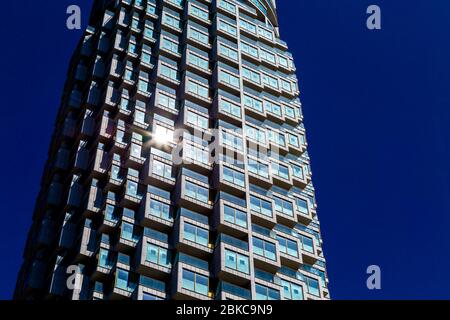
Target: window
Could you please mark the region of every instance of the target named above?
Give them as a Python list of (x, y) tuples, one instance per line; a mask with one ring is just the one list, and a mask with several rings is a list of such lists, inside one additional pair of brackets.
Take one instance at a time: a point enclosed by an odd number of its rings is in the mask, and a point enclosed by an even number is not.
[(188, 91), (191, 93), (207, 99), (209, 99), (209, 89), (205, 86), (191, 80), (189, 80), (188, 83)]
[(184, 148), (184, 153), (186, 157), (192, 160), (197, 161), (204, 164), (209, 165), (209, 154), (207, 151), (197, 147), (187, 144)]
[(208, 230), (198, 227), (188, 223), (184, 223), (184, 239), (187, 240), (194, 242), (203, 246), (207, 247), (209, 243), (209, 234)]
[(209, 280), (208, 277), (183, 269), (182, 274), (182, 287), (187, 290), (203, 295), (208, 295)]
[(208, 45), (209, 43), (209, 35), (205, 33), (199, 31), (191, 27), (190, 26), (189, 33), (189, 38), (197, 41), (204, 44)]
[(282, 116), (282, 110), (280, 105), (270, 102), (266, 101), (265, 100), (264, 104), (267, 112), (274, 114), (280, 117)]
[(260, 27), (258, 29), (258, 35), (262, 37), (272, 41), (274, 37), (273, 32)]
[(223, 176), (224, 180), (231, 183), (236, 185), (240, 187), (245, 187), (245, 175), (241, 173), (226, 167), (224, 167), (223, 170)]
[(314, 248), (313, 239), (300, 234), (299, 237), (301, 244), (302, 249), (307, 252), (312, 253), (314, 253)]
[(268, 51), (264, 50), (261, 50), (261, 58), (273, 64), (277, 63), (276, 62), (276, 56)]
[(280, 213), (290, 216), (294, 216), (293, 204), (291, 201), (287, 201), (282, 199), (278, 197), (273, 197), (275, 205), (275, 210)]
[(150, 215), (161, 218), (166, 220), (170, 220), (170, 206), (167, 204), (151, 199), (150, 202)]
[(180, 27), (180, 20), (177, 18), (173, 16), (166, 13), (165, 13), (163, 17), (163, 23), (169, 26), (179, 29)]
[(277, 238), (279, 245), (279, 251), (294, 257), (298, 257), (299, 256), (298, 251), (298, 246), (296, 241), (290, 240), (280, 236), (277, 236)]
[(280, 292), (277, 290), (263, 286), (258, 284), (257, 283), (255, 287), (256, 291), (256, 300), (280, 300)]
[(303, 291), (303, 290), (302, 286), (283, 280), (281, 280), (281, 284), (283, 288), (282, 295), (284, 299), (289, 300), (304, 300)]
[(269, 75), (265, 74), (264, 73), (262, 77), (263, 81), (263, 84), (276, 89), (279, 89), (279, 84), (278, 79), (275, 78)]
[(241, 48), (243, 52), (247, 53), (247, 54), (256, 58), (259, 58), (259, 53), (258, 48), (250, 45), (244, 42), (241, 42)]
[(182, 7), (183, 1), (184, 0), (167, 0), (170, 2), (178, 6)]
[(249, 80), (258, 84), (261, 84), (261, 77), (259, 73), (244, 67), (242, 69), (242, 75), (244, 78)]
[(121, 234), (121, 238), (131, 241), (135, 241), (134, 229), (134, 225), (126, 222), (124, 222), (122, 223)]
[(224, 144), (233, 148), (240, 150), (242, 150), (243, 146), (243, 143), (242, 138), (238, 137), (231, 133), (226, 131), (222, 131), (222, 136)]
[(190, 13), (194, 16), (204, 21), (208, 21), (209, 19), (209, 12), (205, 10), (191, 4), (190, 9)]
[(229, 250), (225, 250), (225, 266), (230, 269), (248, 274), (250, 273), (249, 261), (249, 257), (234, 252)]
[(253, 127), (249, 126), (246, 126), (246, 136), (257, 142), (264, 144), (266, 143), (266, 134), (264, 130), (257, 129)]
[(237, 30), (236, 27), (222, 20), (219, 20), (219, 29), (225, 32), (234, 36), (238, 35), (237, 34)]
[(146, 8), (147, 13), (151, 15), (155, 15), (156, 11), (156, 6), (148, 2), (147, 9)]
[(280, 65), (286, 68), (289, 68), (289, 62), (287, 58), (280, 56), (278, 56), (278, 61)]
[(138, 32), (140, 32), (140, 29), (139, 24), (140, 26), (139, 16), (137, 15), (138, 16), (134, 16), (132, 20), (131, 27), (133, 29), (137, 31)]
[(269, 166), (265, 164), (259, 162), (253, 159), (249, 158), (248, 161), (248, 167), (249, 171), (260, 176), (268, 179), (269, 177)]
[(256, 34), (256, 26), (253, 24), (245, 20), (241, 19), (240, 21), (240, 25), (242, 29), (254, 34)]
[(224, 9), (232, 13), (235, 13), (236, 9), (235, 5), (227, 1), (223, 0), (221, 0), (219, 6), (219, 7)]
[(200, 115), (191, 111), (188, 111), (187, 117), (187, 121), (188, 123), (196, 128), (208, 129), (209, 127), (209, 119), (206, 117)]
[(133, 55), (136, 54), (137, 54), (137, 47), (135, 43), (131, 42), (130, 42), (128, 46), (128, 52)]
[(162, 75), (172, 80), (178, 81), (178, 71), (175, 67), (169, 66), (165, 64), (161, 64), (160, 73)]
[(123, 290), (128, 291), (132, 290), (131, 289), (129, 285), (129, 273), (126, 271), (122, 269), (117, 269), (116, 276), (116, 287)]
[(304, 171), (302, 167), (298, 165), (291, 165), (291, 166), (293, 170), (293, 176), (295, 177), (303, 180), (305, 178)]
[(149, 92), (149, 85), (148, 81), (140, 78), (138, 82), (138, 90), (145, 93)]
[(264, 111), (263, 109), (263, 105), (262, 101), (256, 99), (246, 95), (244, 97), (244, 103), (245, 107), (248, 107), (262, 113)]
[(289, 168), (283, 165), (278, 164), (280, 163), (273, 162), (272, 165), (272, 173), (277, 176), (284, 179), (288, 180), (290, 179)]
[(178, 43), (174, 40), (164, 37), (162, 40), (162, 42), (161, 47), (173, 53), (179, 54), (179, 47)]
[(152, 27), (146, 26), (145, 25), (144, 32), (144, 37), (151, 39), (153, 39), (154, 33), (154, 29)]
[(236, 88), (240, 88), (240, 82), (238, 77), (222, 70), (221, 69), (219, 76), (219, 81), (223, 81), (223, 82), (232, 86)]
[(308, 201), (303, 199), (297, 198), (296, 201), (297, 207), (300, 212), (305, 215), (309, 215), (309, 208)]
[(265, 241), (255, 237), (253, 237), (253, 250), (255, 254), (266, 258), (271, 260), (276, 261), (276, 246), (272, 243)]
[(157, 175), (164, 178), (168, 179), (172, 179), (172, 166), (156, 160), (153, 160), (153, 168), (152, 172)]
[(176, 99), (169, 96), (168, 96), (160, 91), (158, 95), (158, 105), (160, 106), (174, 110), (176, 110)]
[(192, 52), (187, 56), (189, 57), (188, 60), (191, 64), (201, 69), (208, 71), (209, 69), (209, 63), (208, 59), (192, 53)]
[(311, 278), (306, 276), (304, 276), (304, 279), (307, 285), (307, 289), (309, 294), (320, 297), (319, 281), (316, 279)]
[(286, 116), (287, 116), (294, 119), (296, 118), (295, 109), (287, 106), (285, 106), (285, 112)]
[(244, 212), (233, 208), (226, 205), (224, 205), (224, 220), (231, 223), (242, 227), (247, 228), (248, 224), (247, 223), (247, 214)]
[(281, 146), (286, 146), (286, 139), (284, 134), (274, 131), (270, 130), (268, 132), (269, 141), (270, 141)]
[(240, 106), (230, 102), (223, 100), (221, 100), (221, 108), (223, 111), (239, 118), (241, 118), (241, 108)]
[(251, 210), (269, 217), (272, 217), (272, 204), (269, 202), (256, 197), (251, 195), (250, 198), (250, 206)]
[(147, 251), (146, 260), (149, 262), (165, 267), (170, 267), (171, 265), (168, 250), (155, 245), (150, 243), (147, 243)]
[(132, 181), (128, 181), (127, 184), (127, 195), (134, 197), (137, 197), (138, 193), (138, 184), (136, 182)]
[(100, 267), (109, 269), (110, 268), (112, 267), (112, 264), (109, 258), (109, 251), (104, 249), (100, 249), (98, 262)]
[(209, 199), (209, 190), (205, 188), (199, 186), (190, 182), (186, 182), (185, 191), (187, 196), (189, 197), (197, 200), (204, 203), (208, 203)]
[(141, 124), (145, 124), (145, 119), (146, 115), (145, 112), (138, 110), (136, 110), (134, 114), (134, 121)]
[(281, 85), (283, 90), (290, 92), (292, 91), (292, 86), (291, 82), (287, 81), (283, 79), (281, 79)]
[(131, 156), (136, 158), (140, 158), (142, 153), (142, 146), (137, 144), (132, 143), (131, 146)]
[(231, 12), (231, 13), (235, 13), (236, 11), (236, 6), (233, 4), (227, 1), (223, 0), (221, 0), (219, 6), (219, 7)]
[(221, 43), (219, 45), (219, 51), (220, 53), (234, 61), (238, 61), (238, 54), (237, 50), (231, 48)]
[(117, 213), (118, 210), (113, 206), (108, 204), (106, 207), (105, 214), (105, 220), (110, 222), (117, 223), (119, 220), (119, 216)]

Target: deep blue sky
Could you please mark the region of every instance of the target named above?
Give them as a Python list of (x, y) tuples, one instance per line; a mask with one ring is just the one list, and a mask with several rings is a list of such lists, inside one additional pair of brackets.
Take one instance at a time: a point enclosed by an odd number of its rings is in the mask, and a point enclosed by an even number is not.
[[(297, 63), (318, 199), (333, 299), (349, 299), (450, 298), (450, 107), (450, 3), (445, 0), (421, 1), (393, 0), (278, 0), (282, 37), (288, 43)], [(0, 298), (7, 299), (11, 297), (45, 160), (70, 56), (82, 32), (65, 29), (65, 10), (69, 4), (80, 4), (86, 20), (91, 4), (90, 0), (24, 1), (7, 1), (2, 4), (0, 23), (1, 48), (0, 53), (1, 126), (2, 146), (0, 196), (2, 219), (0, 227)], [(382, 7), (383, 26), (382, 31), (370, 31), (365, 28), (366, 9), (372, 3)], [(382, 290), (378, 292), (367, 291), (365, 270), (371, 263), (382, 267)]]

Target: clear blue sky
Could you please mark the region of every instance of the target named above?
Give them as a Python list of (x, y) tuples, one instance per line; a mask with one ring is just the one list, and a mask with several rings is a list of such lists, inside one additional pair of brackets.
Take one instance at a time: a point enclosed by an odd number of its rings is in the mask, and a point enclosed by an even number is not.
[[(450, 183), (450, 2), (443, 0), (426, 1), (348, 0), (278, 0), (282, 38), (288, 42), (297, 64), (311, 155), (331, 284), (331, 294), (335, 299), (450, 298)], [(65, 27), (65, 10), (69, 4), (80, 4), (86, 20), (91, 4), (90, 0), (24, 1), (4, 1), (1, 12), (0, 31), (2, 42), (0, 53), (1, 126), (2, 146), (0, 196), (2, 222), (0, 226), (0, 298), (11, 298), (37, 193), (70, 56), (80, 36), (81, 31), (68, 31)], [(383, 30), (375, 32), (365, 29), (366, 9), (372, 3), (382, 7)], [(371, 263), (382, 267), (382, 290), (378, 292), (367, 291), (365, 270)]]

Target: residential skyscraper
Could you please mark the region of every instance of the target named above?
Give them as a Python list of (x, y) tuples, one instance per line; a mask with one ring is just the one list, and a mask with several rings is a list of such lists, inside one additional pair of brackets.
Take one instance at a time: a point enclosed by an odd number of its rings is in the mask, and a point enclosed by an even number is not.
[(115, 299), (290, 300), (329, 299), (326, 271), (315, 198), (294, 62), (285, 42), (280, 39), (274, 0), (103, 0), (94, 2), (89, 24), (72, 58), (36, 205), (15, 293), (15, 299)]

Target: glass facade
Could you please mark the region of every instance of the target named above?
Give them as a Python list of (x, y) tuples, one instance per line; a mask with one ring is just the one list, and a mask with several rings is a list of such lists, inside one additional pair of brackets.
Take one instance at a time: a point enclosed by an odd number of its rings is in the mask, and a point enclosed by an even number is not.
[[(90, 22), (73, 56), (51, 147), (15, 293), (17, 299), (63, 298), (76, 300), (109, 299), (155, 300), (178, 299), (314, 300), (330, 298), (315, 197), (295, 64), (286, 44), (281, 40), (274, 0), (105, 0), (94, 2)], [(75, 265), (82, 280), (79, 290), (67, 290), (64, 276), (54, 270), (68, 270)], [(61, 148), (72, 151), (71, 163), (60, 168), (57, 156)]]

